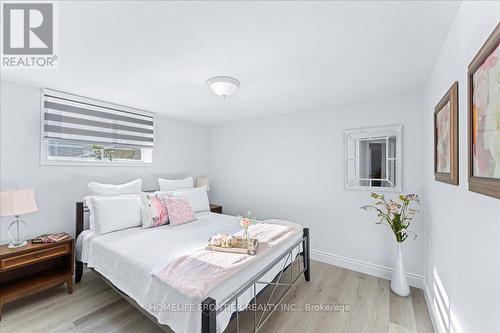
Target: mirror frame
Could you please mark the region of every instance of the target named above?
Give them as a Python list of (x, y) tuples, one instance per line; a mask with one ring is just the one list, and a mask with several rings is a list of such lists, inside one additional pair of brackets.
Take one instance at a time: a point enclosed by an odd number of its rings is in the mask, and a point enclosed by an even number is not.
[[(346, 189), (365, 190), (383, 192), (402, 192), (402, 171), (403, 133), (403, 127), (400, 123), (396, 125), (377, 126), (348, 129), (344, 130), (344, 183)], [(394, 187), (376, 187), (372, 186), (350, 185), (348, 179), (348, 163), (349, 161), (348, 143), (349, 137), (357, 141), (355, 145), (359, 145), (359, 138), (353, 138), (353, 134), (357, 134), (361, 137), (362, 134), (366, 134), (366, 139), (372, 138), (371, 133), (375, 131), (382, 131), (385, 130), (393, 130), (396, 136), (396, 155), (395, 159), (396, 163), (396, 176), (395, 174), (396, 184)], [(355, 168), (356, 178), (359, 183), (359, 171), (357, 167), (359, 160), (359, 155), (354, 158), (356, 159)], [(382, 181), (387, 179), (379, 179)]]

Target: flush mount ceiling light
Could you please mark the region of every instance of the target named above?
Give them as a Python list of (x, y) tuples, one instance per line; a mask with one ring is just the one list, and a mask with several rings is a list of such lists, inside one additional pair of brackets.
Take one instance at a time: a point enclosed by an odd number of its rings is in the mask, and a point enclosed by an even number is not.
[(238, 80), (234, 78), (226, 76), (219, 76), (211, 78), (207, 82), (207, 83), (211, 90), (218, 96), (225, 98), (231, 95), (236, 91), (240, 84)]

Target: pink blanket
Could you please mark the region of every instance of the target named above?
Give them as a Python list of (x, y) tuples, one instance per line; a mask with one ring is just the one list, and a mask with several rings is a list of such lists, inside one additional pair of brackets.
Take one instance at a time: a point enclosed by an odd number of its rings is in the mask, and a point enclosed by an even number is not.
[(259, 246), (255, 255), (240, 254), (214, 251), (210, 251), (203, 249), (199, 249), (191, 253), (178, 257), (165, 265), (154, 271), (153, 275), (174, 288), (181, 293), (191, 298), (201, 299), (207, 296), (209, 292), (219, 284), (233, 275), (252, 262), (267, 255), (271, 250), (275, 246), (298, 232), (297, 229), (282, 225), (267, 223), (257, 223), (249, 227), (249, 233), (251, 237), (259, 239)]

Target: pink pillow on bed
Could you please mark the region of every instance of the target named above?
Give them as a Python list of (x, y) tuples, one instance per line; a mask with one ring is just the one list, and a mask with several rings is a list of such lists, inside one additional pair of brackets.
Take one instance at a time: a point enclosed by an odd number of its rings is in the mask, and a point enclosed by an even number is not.
[(149, 228), (163, 225), (168, 223), (168, 214), (166, 206), (164, 202), (154, 194), (143, 193), (141, 194), (142, 206), (142, 228)]
[(171, 197), (166, 197), (165, 200), (166, 205), (171, 226), (172, 225), (178, 225), (194, 221), (196, 218), (194, 215), (192, 208), (190, 204), (187, 200), (183, 198)]

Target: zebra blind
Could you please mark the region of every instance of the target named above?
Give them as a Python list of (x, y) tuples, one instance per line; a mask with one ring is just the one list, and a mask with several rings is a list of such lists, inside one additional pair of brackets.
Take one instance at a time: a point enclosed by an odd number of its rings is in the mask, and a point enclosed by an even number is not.
[(155, 115), (153, 114), (125, 107), (46, 89), (43, 92), (43, 125), (44, 139), (56, 139), (105, 144), (118, 144), (122, 146), (153, 148), (155, 143), (154, 141)]

